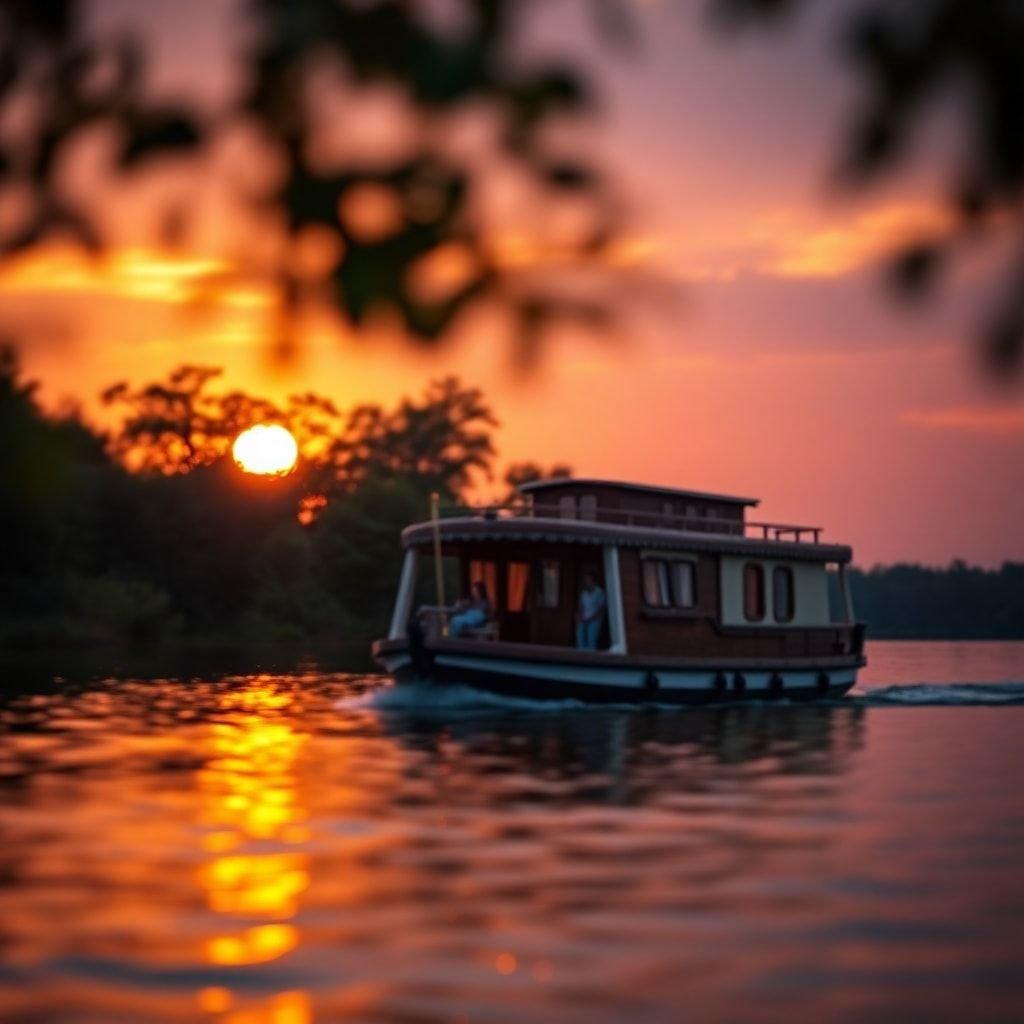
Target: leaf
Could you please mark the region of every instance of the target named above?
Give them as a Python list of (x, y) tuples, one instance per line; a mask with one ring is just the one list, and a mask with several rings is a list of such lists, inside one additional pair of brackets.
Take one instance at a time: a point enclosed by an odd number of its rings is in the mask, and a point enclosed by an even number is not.
[(933, 287), (942, 264), (943, 252), (936, 243), (924, 242), (912, 246), (899, 255), (892, 266), (892, 284), (908, 298), (916, 299), (924, 297)]
[(200, 130), (194, 119), (186, 112), (169, 108), (133, 112), (127, 119), (127, 137), (120, 155), (120, 163), (123, 168), (134, 167), (145, 160), (167, 154), (185, 152), (195, 149), (200, 143), (202, 138)]
[(597, 182), (597, 175), (593, 170), (581, 164), (566, 162), (548, 164), (543, 170), (543, 177), (551, 185), (559, 188), (570, 189), (585, 189), (593, 187)]

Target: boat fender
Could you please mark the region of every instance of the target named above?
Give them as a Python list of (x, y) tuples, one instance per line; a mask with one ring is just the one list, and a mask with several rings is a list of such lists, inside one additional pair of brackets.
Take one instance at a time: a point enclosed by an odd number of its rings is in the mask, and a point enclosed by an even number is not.
[(714, 676), (713, 684), (714, 690), (718, 693), (723, 693), (727, 690), (728, 684), (727, 678), (724, 672), (720, 671)]
[(738, 672), (733, 675), (733, 688), (738, 693), (743, 693), (746, 689), (746, 681), (745, 677), (742, 673)]
[(649, 670), (646, 675), (644, 681), (644, 687), (648, 694), (653, 694), (658, 692), (660, 688), (660, 681), (657, 675), (653, 670)]
[(820, 692), (827, 692), (830, 686), (830, 679), (828, 673), (821, 671), (817, 677), (817, 687)]
[(784, 689), (784, 681), (782, 676), (778, 673), (773, 673), (769, 682), (769, 688), (771, 693), (776, 696), (781, 695)]

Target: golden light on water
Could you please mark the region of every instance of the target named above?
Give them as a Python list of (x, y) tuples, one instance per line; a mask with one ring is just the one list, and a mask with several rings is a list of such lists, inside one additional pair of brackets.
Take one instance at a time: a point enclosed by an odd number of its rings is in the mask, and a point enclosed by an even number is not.
[(294, 468), (298, 455), (298, 446), (292, 434), (285, 428), (279, 425), (260, 424), (243, 431), (236, 439), (232, 448), (233, 457), (240, 467), (247, 472), (262, 475), (278, 475), (287, 473)]
[[(298, 915), (300, 900), (310, 884), (309, 855), (295, 847), (309, 837), (303, 822), (306, 813), (300, 794), (298, 764), (309, 735), (296, 728), (289, 713), (292, 695), (258, 679), (244, 689), (226, 691), (219, 699), (220, 720), (209, 723), (206, 763), (196, 776), (203, 799), (202, 825), (206, 831), (202, 846), (211, 856), (195, 875), (209, 908), (223, 920), (221, 926), (205, 937), (201, 952), (206, 963), (221, 968), (241, 968), (270, 963), (296, 951), (301, 941), (300, 929), (290, 921)], [(311, 1024), (312, 1010), (308, 992), (291, 989), (255, 1000), (225, 985), (201, 988), (195, 996), (200, 1010), (225, 1024)]]

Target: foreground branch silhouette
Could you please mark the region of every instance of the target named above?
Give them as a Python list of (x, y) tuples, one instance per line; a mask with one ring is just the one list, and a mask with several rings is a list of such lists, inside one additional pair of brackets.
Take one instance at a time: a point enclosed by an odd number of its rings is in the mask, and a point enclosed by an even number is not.
[[(950, 228), (918, 240), (893, 258), (891, 281), (906, 298), (920, 299), (931, 293), (955, 257), (987, 243), (997, 254), (1002, 268), (988, 272), (1002, 281), (1000, 296), (991, 309), (981, 338), (984, 353), (995, 371), (1019, 370), (1024, 357), (1024, 133), (1020, 117), (1024, 104), (1024, 7), (1016, 0), (915, 0), (911, 3), (859, 0), (849, 5), (841, 23), (842, 50), (858, 72), (862, 89), (859, 113), (847, 132), (845, 151), (839, 155), (839, 172), (844, 183), (861, 188), (905, 166), (912, 143), (937, 103), (946, 103), (959, 117), (956, 150), (946, 170)], [(726, 26), (779, 22), (809, 6), (806, 0), (711, 0), (711, 10)], [(1011, 256), (1000, 253), (1009, 239)]]
[[(94, 253), (112, 244), (96, 200), (67, 187), (67, 172), (99, 137), (105, 141), (105, 173), (112, 184), (131, 184), (159, 166), (221, 175), (255, 242), (238, 254), (244, 273), (270, 276), (280, 310), (278, 346), (288, 352), (295, 315), (308, 304), (328, 305), (357, 327), (382, 316), (397, 320), (411, 337), (427, 344), (444, 336), (464, 309), (481, 302), (500, 307), (511, 317), (525, 354), (534, 349), (538, 334), (562, 319), (604, 322), (606, 305), (509, 264), (489, 214), (491, 181), (514, 182), (529, 192), (535, 213), (546, 215), (566, 205), (585, 213), (583, 230), (557, 244), (562, 264), (597, 267), (616, 230), (614, 203), (600, 175), (578, 152), (553, 143), (550, 125), (579, 122), (595, 109), (594, 95), (579, 68), (567, 60), (524, 62), (513, 57), (518, 34), (535, 5), (527, 0), (462, 0), (441, 20), (425, 5), (396, 0), (368, 3), (333, 0), (247, 0), (234, 23), (240, 89), (212, 104), (201, 92), (168, 98), (153, 92), (153, 52), (167, 28), (166, 15), (103, 29), (89, 0), (43, 0), (0, 4), (0, 124), (15, 122), (15, 129), (0, 132), (0, 200), (18, 200), (19, 217), (0, 222), (0, 254), (13, 255), (52, 239), (69, 238)], [(351, 151), (346, 115), (385, 90), (398, 99), (389, 154)], [(197, 226), (189, 196), (180, 192), (148, 201), (166, 244), (186, 243)], [(450, 144), (455, 127), (470, 117), (486, 120), (492, 141), (469, 154)], [(599, 26), (621, 35), (623, 0), (593, 0)], [(223, 152), (244, 138), (243, 155), (225, 168)], [(263, 168), (259, 185), (246, 172)]]

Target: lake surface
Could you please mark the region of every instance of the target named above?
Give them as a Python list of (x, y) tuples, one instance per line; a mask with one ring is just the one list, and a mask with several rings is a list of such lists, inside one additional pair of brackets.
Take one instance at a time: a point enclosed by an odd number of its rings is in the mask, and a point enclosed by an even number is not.
[(0, 677), (0, 1016), (4, 1022), (211, 1022), (289, 1024), (336, 1021), (426, 1022), (799, 1021), (1018, 1021), (1024, 1019), (1024, 644), (889, 643), (869, 644), (870, 664), (854, 696), (828, 706), (756, 706), (716, 709), (547, 708), (476, 696), (466, 690), (393, 690), (378, 677), (316, 670), (200, 678), (38, 682), (7, 668)]

